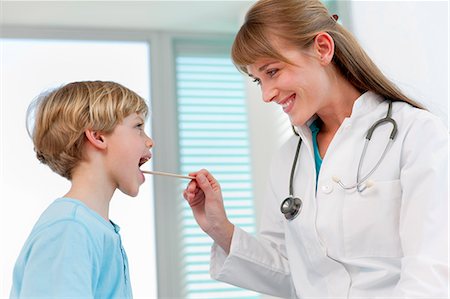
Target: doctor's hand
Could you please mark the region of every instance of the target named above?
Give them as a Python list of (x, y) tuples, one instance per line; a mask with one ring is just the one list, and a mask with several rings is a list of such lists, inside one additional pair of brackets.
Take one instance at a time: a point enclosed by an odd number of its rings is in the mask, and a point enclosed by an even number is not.
[(204, 169), (188, 174), (196, 178), (190, 182), (182, 194), (191, 207), (194, 216), (201, 229), (206, 233), (221, 247), (228, 253), (230, 248), (231, 241), (234, 229), (234, 226), (228, 219), (224, 208), (222, 194), (220, 186), (216, 179), (206, 170)]

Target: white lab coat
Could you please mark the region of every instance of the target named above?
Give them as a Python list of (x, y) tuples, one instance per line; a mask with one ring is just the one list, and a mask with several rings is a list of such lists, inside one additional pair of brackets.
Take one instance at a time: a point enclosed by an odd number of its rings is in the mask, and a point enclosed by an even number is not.
[[(332, 180), (333, 176), (339, 177), (346, 186), (355, 183), (357, 168), (368, 128), (387, 113), (388, 103), (372, 92), (366, 92), (355, 102), (351, 117), (345, 119), (329, 146), (321, 167), (316, 193), (316, 174), (311, 133), (307, 125), (297, 128), (303, 141), (294, 181), (294, 195), (303, 199), (303, 207), (300, 215), (290, 222), (280, 213), (280, 204), (288, 195), (289, 176), (298, 140), (294, 135), (281, 149), (272, 162), (269, 191), (265, 200), (260, 233), (257, 239), (236, 226), (233, 237), (229, 256), (216, 244), (212, 246), (210, 273), (213, 278), (239, 286), (275, 296), (290, 298), (374, 298), (389, 297), (412, 298), (448, 298), (448, 237), (448, 131), (439, 119), (426, 111), (414, 108), (404, 102), (394, 102), (392, 116), (398, 124), (398, 132), (395, 141), (377, 170), (371, 176), (374, 185), (361, 193), (344, 190)], [(376, 163), (384, 149), (391, 131), (391, 125), (385, 124), (376, 130), (369, 145), (361, 174), (365, 175)]]

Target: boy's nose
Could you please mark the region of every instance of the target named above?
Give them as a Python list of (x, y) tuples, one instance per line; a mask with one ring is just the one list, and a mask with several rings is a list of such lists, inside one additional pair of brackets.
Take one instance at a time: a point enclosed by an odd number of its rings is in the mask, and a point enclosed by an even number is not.
[(151, 148), (153, 146), (153, 142), (152, 139), (149, 138), (145, 143), (146, 147)]

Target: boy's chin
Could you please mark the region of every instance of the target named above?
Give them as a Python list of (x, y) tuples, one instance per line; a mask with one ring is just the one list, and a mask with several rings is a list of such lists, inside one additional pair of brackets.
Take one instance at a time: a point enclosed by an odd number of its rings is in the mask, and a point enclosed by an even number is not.
[(121, 189), (120, 191), (125, 194), (131, 197), (136, 197), (138, 195), (139, 191), (139, 186), (135, 189), (131, 189), (133, 190), (127, 189), (129, 190), (123, 190)]
[(128, 195), (131, 197), (137, 197), (138, 193), (139, 193), (139, 189), (137, 190), (136, 191), (136, 192), (129, 193)]

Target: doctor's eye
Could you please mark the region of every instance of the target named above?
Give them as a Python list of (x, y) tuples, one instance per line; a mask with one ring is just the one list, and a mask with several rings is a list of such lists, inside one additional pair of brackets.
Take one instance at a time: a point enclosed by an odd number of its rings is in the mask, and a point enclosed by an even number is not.
[(271, 69), (266, 72), (266, 73), (269, 77), (273, 77), (278, 71), (278, 69)]
[(261, 83), (260, 79), (256, 78), (254, 78), (253, 81), (254, 82), (258, 85), (261, 85)]

